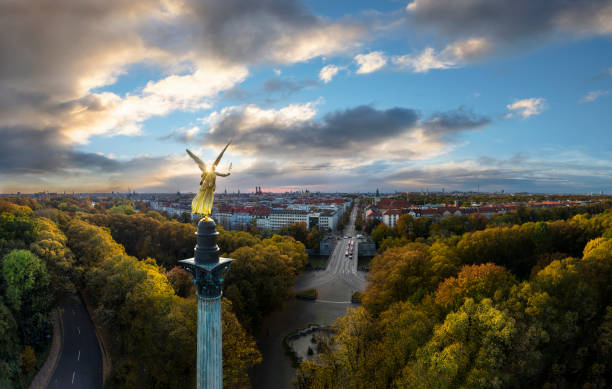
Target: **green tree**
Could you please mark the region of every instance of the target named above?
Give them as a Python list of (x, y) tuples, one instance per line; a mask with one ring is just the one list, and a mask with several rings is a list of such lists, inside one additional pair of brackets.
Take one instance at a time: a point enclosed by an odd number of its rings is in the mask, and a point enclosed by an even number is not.
[(49, 278), (44, 263), (28, 250), (15, 250), (3, 257), (2, 274), (5, 285), (6, 302), (19, 324), (21, 338), (23, 343), (39, 346), (43, 343), (50, 327), (48, 316), (51, 299), (49, 287)]
[(70, 278), (74, 262), (74, 258), (70, 249), (66, 246), (67, 238), (52, 220), (42, 217), (37, 219), (38, 225), (38, 229), (35, 241), (30, 246), (30, 250), (36, 255), (43, 260), (50, 276), (50, 283), (54, 298), (54, 306), (58, 303), (62, 297), (73, 291), (74, 287)]
[(371, 235), (372, 240), (378, 245), (386, 238), (390, 236), (391, 236), (392, 231), (390, 227), (383, 223), (380, 223), (372, 230)]
[(511, 379), (504, 371), (503, 367), (511, 350), (513, 336), (516, 332), (515, 320), (506, 313), (495, 308), (488, 298), (477, 304), (471, 299), (467, 299), (460, 310), (447, 316), (442, 325), (436, 328), (430, 341), (417, 352), (415, 359), (404, 371), (402, 376), (397, 382), (397, 387), (433, 388), (467, 387), (474, 388), (497, 387), (507, 386)]
[(17, 323), (9, 309), (5, 305), (0, 297), (0, 387), (7, 388), (13, 387), (14, 381), (19, 376), (19, 363), (20, 345), (17, 327)]

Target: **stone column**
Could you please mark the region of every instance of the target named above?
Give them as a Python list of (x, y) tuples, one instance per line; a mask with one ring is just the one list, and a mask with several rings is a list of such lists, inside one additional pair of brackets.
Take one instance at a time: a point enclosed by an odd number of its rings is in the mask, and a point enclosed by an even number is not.
[(221, 389), (223, 380), (222, 365), (222, 339), (221, 316), (221, 295), (211, 298), (198, 296), (198, 322), (197, 345), (197, 389)]
[(186, 269), (194, 275), (194, 281), (197, 285), (198, 305), (197, 361), (197, 389), (221, 389), (223, 380), (222, 365), (222, 326), (221, 315), (222, 277), (223, 273), (228, 270), (232, 259), (219, 257), (219, 248), (216, 243), (218, 233), (214, 221), (201, 219), (198, 225), (198, 229), (196, 233), (197, 239), (194, 258), (179, 261)]

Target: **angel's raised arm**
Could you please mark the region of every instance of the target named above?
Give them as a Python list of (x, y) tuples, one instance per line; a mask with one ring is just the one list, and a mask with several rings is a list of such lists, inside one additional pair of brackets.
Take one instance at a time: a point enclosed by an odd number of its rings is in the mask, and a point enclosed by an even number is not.
[(231, 171), (232, 165), (232, 163), (230, 163), (228, 170), (228, 172), (226, 173), (220, 173), (215, 171), (215, 173), (216, 175), (221, 177), (225, 177), (229, 176)]

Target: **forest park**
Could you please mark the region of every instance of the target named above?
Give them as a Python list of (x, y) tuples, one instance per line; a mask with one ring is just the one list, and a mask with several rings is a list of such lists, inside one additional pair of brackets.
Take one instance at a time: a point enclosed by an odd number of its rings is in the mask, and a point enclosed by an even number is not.
[(567, 388), (609, 388), (612, 372), (612, 213), (608, 210), (600, 214), (581, 214), (562, 220), (490, 227), (474, 232), (414, 241), (395, 230), (388, 237), (403, 243), (391, 246), (374, 258), (370, 266), (369, 283), (363, 297), (363, 306), (351, 310), (334, 324), (338, 335), (316, 359), (303, 363), (298, 370), (297, 384), (299, 388), (481, 388), (520, 387)]

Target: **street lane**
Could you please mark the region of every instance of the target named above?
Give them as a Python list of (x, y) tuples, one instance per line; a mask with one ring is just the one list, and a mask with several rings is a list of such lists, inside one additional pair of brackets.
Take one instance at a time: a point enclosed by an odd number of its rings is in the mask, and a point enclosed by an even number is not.
[(48, 387), (50, 389), (63, 389), (67, 388), (82, 389), (93, 389), (102, 388), (102, 359), (93, 324), (83, 303), (78, 295), (73, 295), (62, 304), (61, 313), (63, 324), (63, 345), (60, 359)]
[[(336, 247), (330, 256), (327, 267), (324, 271), (312, 271), (305, 274), (296, 281), (296, 290), (301, 290), (313, 288), (317, 289), (319, 293), (318, 300), (323, 301), (337, 302), (335, 301), (349, 302), (354, 291), (360, 290), (364, 290), (366, 285), (365, 273), (358, 270), (358, 244), (359, 240), (355, 238), (355, 223), (359, 202), (355, 199), (355, 205), (351, 213), (349, 221), (343, 232), (342, 239), (337, 241)], [(345, 255), (349, 241), (353, 241), (353, 258), (349, 259)], [(351, 236), (345, 240), (344, 236)]]

